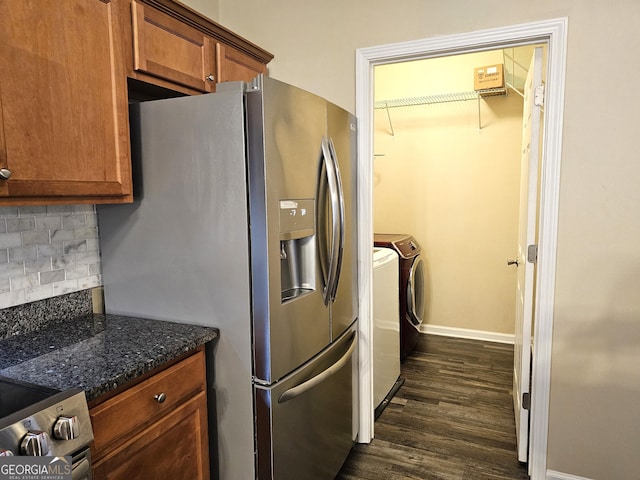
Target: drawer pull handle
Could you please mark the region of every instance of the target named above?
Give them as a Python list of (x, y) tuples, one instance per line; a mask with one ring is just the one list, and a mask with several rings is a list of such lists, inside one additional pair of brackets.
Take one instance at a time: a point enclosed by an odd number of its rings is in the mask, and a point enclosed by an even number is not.
[(155, 395), (154, 394), (154, 399), (159, 403), (163, 403), (166, 399), (166, 394), (163, 392)]

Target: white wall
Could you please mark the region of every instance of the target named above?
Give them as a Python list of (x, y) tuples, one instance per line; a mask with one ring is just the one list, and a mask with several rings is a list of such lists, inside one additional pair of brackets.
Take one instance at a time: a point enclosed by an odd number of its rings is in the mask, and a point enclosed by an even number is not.
[[(481, 99), (479, 116), (477, 100), (405, 107), (375, 110), (374, 151), (378, 156), (373, 159), (374, 232), (411, 233), (422, 246), (426, 269), (425, 296), (427, 305), (425, 319), (426, 325), (458, 328), (505, 334), (514, 334), (516, 268), (507, 266), (506, 259), (517, 255), (520, 158), (522, 127), (522, 97), (511, 91), (509, 96)], [(473, 68), (503, 62), (502, 50), (385, 65), (375, 68), (375, 101), (473, 91)]]
[(218, 21), (219, 15), (219, 0), (187, 0), (189, 1), (181, 2), (212, 20)]
[(636, 406), (640, 390), (640, 249), (637, 242), (640, 237), (640, 162), (637, 157), (640, 99), (628, 89), (640, 75), (640, 62), (635, 61), (635, 49), (640, 43), (640, 2), (629, 0), (606, 2), (591, 0), (539, 0), (533, 2), (486, 0), (459, 0), (453, 3), (431, 0), (407, 0), (399, 3), (377, 0), (302, 2), (295, 0), (219, 0), (219, 22), (275, 54), (270, 70), (273, 76), (318, 93), (354, 112), (355, 108), (354, 51), (359, 48), (566, 16), (569, 20), (569, 33), (562, 162), (550, 414), (548, 468), (588, 478), (610, 480), (635, 478), (637, 474), (636, 456), (640, 438), (640, 418)]

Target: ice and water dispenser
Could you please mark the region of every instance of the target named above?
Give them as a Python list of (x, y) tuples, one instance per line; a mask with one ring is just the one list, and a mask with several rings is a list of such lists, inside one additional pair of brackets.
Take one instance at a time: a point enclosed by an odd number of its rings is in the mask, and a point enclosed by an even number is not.
[(315, 238), (315, 199), (289, 199), (280, 201), (280, 249), (281, 271), (281, 302), (289, 301), (316, 289), (315, 281), (316, 277), (315, 267), (316, 261)]

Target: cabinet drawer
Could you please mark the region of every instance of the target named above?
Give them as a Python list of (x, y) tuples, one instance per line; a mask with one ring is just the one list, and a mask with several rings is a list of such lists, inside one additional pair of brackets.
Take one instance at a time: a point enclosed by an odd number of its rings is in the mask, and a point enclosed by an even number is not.
[(149, 479), (196, 480), (204, 480), (209, 478), (209, 466), (206, 401), (206, 395), (202, 392), (195, 397), (170, 412), (164, 417), (147, 428), (135, 432), (121, 445), (110, 454), (94, 462), (93, 467), (94, 480), (130, 480), (142, 478)]
[(215, 41), (198, 30), (175, 19), (154, 8), (132, 0), (133, 56), (134, 70), (204, 92), (211, 92), (215, 90)]
[[(200, 351), (190, 357), (91, 409), (90, 414), (94, 432), (94, 445), (97, 457), (103, 456), (112, 446), (113, 442), (135, 433), (144, 426), (173, 410), (179, 405), (198, 393), (205, 390), (205, 370), (204, 353)], [(164, 393), (164, 399), (160, 403), (160, 396)]]

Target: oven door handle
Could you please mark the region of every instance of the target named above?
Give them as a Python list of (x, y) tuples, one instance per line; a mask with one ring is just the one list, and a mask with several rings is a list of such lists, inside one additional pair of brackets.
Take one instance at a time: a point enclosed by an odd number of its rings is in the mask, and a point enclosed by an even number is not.
[(91, 467), (89, 459), (86, 456), (79, 461), (74, 463), (72, 467), (72, 480), (85, 480), (90, 478)]

